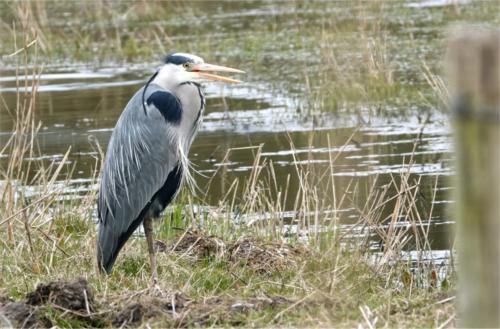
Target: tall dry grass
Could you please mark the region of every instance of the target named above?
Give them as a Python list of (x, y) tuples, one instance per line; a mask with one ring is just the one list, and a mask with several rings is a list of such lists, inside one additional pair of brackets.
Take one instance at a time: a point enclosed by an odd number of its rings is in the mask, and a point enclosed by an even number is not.
[(68, 147), (61, 159), (49, 161), (41, 160), (44, 155), (38, 145), (37, 139), (40, 131), (41, 123), (37, 115), (37, 94), (43, 67), (37, 63), (40, 40), (37, 30), (23, 25), (23, 40), (17, 40), (14, 32), (14, 39), (15, 49), (9, 56), (16, 59), (16, 100), (14, 108), (9, 108), (2, 97), (3, 109), (12, 120), (12, 131), (10, 137), (0, 150), (0, 156), (9, 159), (0, 166), (0, 228), (6, 232), (6, 239), (3, 243), (14, 245), (28, 243), (31, 251), (35, 253), (32, 242), (34, 235), (51, 242), (55, 241), (52, 235), (54, 215), (62, 205), (61, 201), (65, 186), (71, 177), (71, 169), (66, 162), (72, 148)]

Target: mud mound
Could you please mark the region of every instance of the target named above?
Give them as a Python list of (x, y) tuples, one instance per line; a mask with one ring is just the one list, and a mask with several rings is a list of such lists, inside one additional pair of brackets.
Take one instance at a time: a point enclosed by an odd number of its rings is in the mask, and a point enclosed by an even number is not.
[(50, 326), (50, 322), (47, 323), (47, 320), (39, 316), (37, 308), (27, 304), (23, 302), (9, 302), (5, 304), (0, 304), (0, 328), (44, 328)]
[(141, 291), (112, 296), (96, 304), (92, 292), (86, 281), (81, 279), (69, 282), (60, 281), (37, 285), (36, 290), (28, 294), (25, 302), (9, 301), (0, 305), (0, 328), (6, 327), (25, 328), (48, 328), (58, 324), (62, 320), (70, 326), (79, 327), (114, 327), (125, 328), (145, 326), (162, 327), (224, 326), (237, 326), (245, 323), (244, 316), (247, 312), (262, 310), (266, 308), (279, 308), (294, 302), (280, 296), (268, 297), (237, 298), (230, 296), (223, 296), (213, 297), (202, 300), (194, 300), (181, 293), (164, 291), (159, 288), (151, 288)]
[(212, 256), (221, 257), (225, 254), (226, 247), (225, 243), (220, 239), (214, 236), (206, 236), (196, 231), (190, 231), (185, 232), (177, 241), (168, 245), (160, 241), (155, 242), (158, 251), (172, 251), (199, 258)]
[(70, 282), (60, 281), (56, 281), (45, 284), (39, 284), (34, 292), (28, 293), (26, 297), (26, 303), (30, 305), (42, 305), (48, 303), (67, 310), (80, 311), (87, 313), (94, 312), (95, 304), (93, 293), (86, 280), (81, 278), (80, 278)]
[(173, 322), (179, 313), (183, 311), (190, 301), (186, 296), (180, 293), (171, 293), (154, 290), (144, 294), (137, 295), (124, 306), (118, 306), (112, 320), (113, 326), (120, 327), (131, 327), (142, 324), (142, 322), (155, 317), (161, 317), (165, 322)]
[(294, 247), (285, 243), (267, 242), (262, 241), (252, 238), (244, 238), (230, 246), (228, 253), (228, 257), (230, 262), (250, 267), (254, 270), (263, 273), (274, 272), (288, 270), (298, 267), (300, 259), (307, 255), (307, 250), (302, 246)]
[(257, 272), (266, 273), (274, 272), (293, 269), (298, 267), (301, 260), (310, 253), (303, 245), (293, 246), (285, 243), (271, 242), (253, 238), (243, 238), (234, 243), (227, 245), (219, 238), (212, 236), (206, 236), (195, 231), (186, 231), (176, 242), (169, 244), (157, 240), (155, 246), (158, 251), (169, 252), (174, 252), (193, 257), (195, 260), (209, 256), (216, 256), (217, 258), (224, 259), (235, 265), (240, 265), (249, 267)]
[[(6, 327), (23, 328), (48, 328), (54, 325), (51, 321), (52, 317), (60, 317), (67, 321), (74, 321), (81, 327), (101, 327), (106, 325), (106, 319), (95, 314), (95, 304), (94, 295), (86, 280), (81, 278), (70, 282), (62, 281), (56, 281), (45, 284), (39, 284), (34, 291), (27, 294), (24, 302), (17, 302), (11, 301), (4, 303), (0, 303), (0, 328)], [(55, 309), (58, 315), (54, 314)]]
[(139, 327), (147, 323), (154, 327), (186, 327), (216, 325), (241, 325), (241, 317), (248, 312), (261, 310), (267, 308), (278, 308), (293, 302), (281, 296), (268, 297), (238, 298), (230, 296), (220, 296), (208, 298), (204, 300), (193, 300), (178, 292), (169, 292), (156, 289), (147, 289), (139, 294), (135, 293), (129, 297), (125, 295), (114, 297), (118, 302), (112, 307), (115, 309), (110, 320), (111, 324), (116, 327)]

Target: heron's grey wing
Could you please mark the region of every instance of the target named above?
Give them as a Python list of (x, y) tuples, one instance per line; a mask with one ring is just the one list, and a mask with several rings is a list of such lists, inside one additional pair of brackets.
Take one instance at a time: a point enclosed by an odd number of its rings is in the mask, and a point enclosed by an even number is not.
[(112, 267), (120, 249), (130, 236), (141, 223), (152, 205), (161, 211), (172, 198), (174, 193), (179, 189), (183, 171), (179, 169), (176, 145), (175, 127), (182, 111), (180, 104), (173, 94), (152, 86), (148, 89), (147, 98), (147, 105), (144, 110), (142, 102), (142, 89), (133, 97), (121, 115), (113, 132), (108, 148), (101, 180), (98, 203), (99, 222), (98, 239), (98, 266), (109, 272)]

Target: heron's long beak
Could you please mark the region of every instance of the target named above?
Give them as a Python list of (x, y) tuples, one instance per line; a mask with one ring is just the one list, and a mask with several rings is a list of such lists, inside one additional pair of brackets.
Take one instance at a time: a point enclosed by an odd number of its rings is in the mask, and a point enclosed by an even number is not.
[(230, 83), (239, 83), (243, 81), (234, 79), (227, 77), (221, 76), (211, 73), (206, 72), (220, 72), (241, 73), (245, 73), (244, 71), (232, 68), (217, 65), (202, 63), (204, 64), (198, 64), (191, 68), (191, 72), (196, 75), (204, 79), (219, 81)]

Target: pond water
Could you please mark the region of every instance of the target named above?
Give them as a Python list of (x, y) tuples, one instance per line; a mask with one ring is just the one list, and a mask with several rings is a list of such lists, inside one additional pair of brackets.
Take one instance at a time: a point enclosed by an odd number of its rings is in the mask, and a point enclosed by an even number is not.
[[(392, 100), (384, 103), (364, 99), (329, 108), (328, 104), (312, 109), (310, 96), (330, 91), (310, 84), (309, 77), (326, 81), (321, 66), (321, 49), (329, 47), (336, 50), (339, 68), (351, 74), (361, 54), (340, 49), (360, 36), (360, 29), (340, 30), (336, 40), (319, 40), (316, 48), (310, 46), (314, 44), (313, 27), (298, 27), (296, 23), (327, 25), (329, 19), (338, 18), (336, 25), (357, 26), (359, 21), (370, 22), (374, 19), (370, 12), (360, 19), (353, 10), (344, 12), (346, 1), (337, 7), (321, 1), (317, 7), (282, 5), (254, 2), (237, 5), (207, 5), (197, 25), (190, 25), (194, 20), (183, 20), (176, 17), (166, 19), (160, 23), (171, 28), (174, 42), (192, 49), (193, 39), (206, 40), (206, 34), (212, 34), (214, 40), (232, 39), (214, 56), (217, 60), (205, 59), (209, 62), (241, 68), (249, 72), (245, 83), (228, 86), (206, 84), (207, 107), (204, 121), (191, 149), (190, 158), (199, 174), (194, 176), (200, 189), (207, 192), (202, 199), (206, 204), (216, 206), (225, 195), (231, 182), (236, 178), (246, 181), (252, 171), (257, 149), (245, 147), (262, 145), (262, 158), (273, 165), (278, 185), (292, 194), (299, 190), (300, 182), (296, 175), (297, 165), (316, 173), (329, 171), (335, 178), (335, 193), (339, 196), (346, 194), (356, 185), (358, 193), (350, 202), (336, 208), (327, 202), (320, 207), (326, 212), (335, 210), (343, 224), (347, 226), (359, 222), (359, 210), (364, 207), (368, 193), (373, 185), (380, 187), (388, 184), (405, 172), (409, 172), (409, 180), (420, 184), (417, 200), (424, 215), (432, 212), (431, 217), (423, 219), (429, 227), (429, 241), (433, 250), (448, 250), (453, 242), (449, 234), (454, 223), (447, 213), (450, 197), (453, 156), (448, 117), (433, 106), (424, 103), (420, 94), (430, 94), (422, 78), (417, 77), (422, 60), (431, 57), (430, 66), (436, 65), (439, 49), (428, 41), (438, 36), (445, 23), (446, 8), (427, 9), (412, 2), (387, 3), (389, 10), (375, 13), (387, 18), (387, 34), (384, 38), (394, 79), (404, 86), (411, 85), (418, 97), (401, 102)], [(95, 145), (96, 141), (105, 149), (116, 121), (129, 99), (144, 83), (158, 64), (150, 61), (142, 64), (97, 63), (85, 64), (51, 64), (46, 66), (40, 78), (37, 102), (37, 117), (42, 123), (38, 141), (42, 156), (27, 161), (60, 161), (70, 145), (71, 150), (66, 168), (73, 170), (72, 178), (66, 188), (68, 196), (75, 197), (97, 186), (90, 184), (98, 155)], [(11, 65), (0, 68), (0, 93), (8, 108), (14, 108), (16, 101), (16, 75)], [(5, 107), (0, 109), (0, 146), (10, 138), (13, 121)], [(296, 216), (293, 197), (283, 201), (283, 216), (292, 227)], [(405, 8), (409, 14), (405, 19), (389, 13), (392, 7)], [(247, 56), (258, 43), (262, 35), (257, 55), (251, 58)], [(9, 160), (5, 154), (0, 160), (1, 167)], [(296, 35), (300, 32), (300, 36), (292, 40), (287, 39), (290, 33)], [(341, 77), (332, 75), (330, 82), (340, 81)], [(275, 37), (263, 38), (270, 30)], [(227, 150), (241, 148), (233, 151), (225, 158)], [(334, 164), (330, 161), (332, 153), (336, 158)], [(392, 185), (390, 195), (397, 193)], [(179, 31), (188, 31), (181, 36)]]
[[(330, 154), (338, 156), (332, 166), (338, 195), (342, 195), (352, 181), (367, 190), (378, 176), (377, 184), (381, 186), (408, 169), (409, 158), (413, 155), (415, 163), (410, 168), (412, 179), (422, 177), (420, 191), (428, 206), (434, 203), (430, 238), (434, 249), (448, 249), (449, 241), (446, 233), (451, 222), (446, 215), (446, 205), (450, 202), (448, 194), (449, 182), (447, 178), (451, 173), (451, 148), (449, 132), (443, 116), (437, 113), (425, 124), (417, 117), (383, 119), (353, 116), (324, 113), (312, 116), (299, 110), (297, 100), (272, 91), (264, 84), (245, 83), (229, 87), (215, 84), (206, 85), (207, 108), (203, 124), (191, 150), (190, 157), (199, 174), (195, 175), (199, 187), (204, 191), (211, 180), (206, 199), (207, 203), (216, 206), (234, 178), (248, 179), (255, 159), (255, 149), (234, 150), (224, 162), (227, 149), (262, 145), (262, 157), (273, 163), (277, 180), (283, 189), (290, 173), (291, 179), (288, 185), (289, 192), (298, 191), (299, 182), (295, 173), (297, 164), (313, 167), (315, 171), (330, 168)], [(95, 169), (98, 153), (94, 146), (96, 140), (105, 149), (117, 119), (132, 94), (143, 85), (145, 78), (143, 71), (108, 67), (94, 71), (64, 68), (42, 75), (36, 110), (43, 123), (37, 140), (44, 156), (28, 159), (32, 161), (60, 161), (70, 145), (71, 150), (67, 168), (74, 170), (66, 193), (74, 197), (97, 186), (88, 184)], [(14, 104), (16, 95), (15, 80), (11, 72), (5, 71), (1, 79), (3, 96), (8, 104)], [(350, 205), (343, 209), (337, 209), (343, 224), (356, 223), (360, 214)], [(2, 112), (0, 140), (3, 145), (10, 136), (11, 122), (7, 114)], [(284, 217), (293, 223), (294, 198), (290, 197), (284, 206)], [(364, 204), (363, 192), (356, 203), (362, 208)], [(436, 197), (432, 202), (435, 184), (438, 190)], [(4, 164), (9, 160), (5, 155), (0, 161)]]

